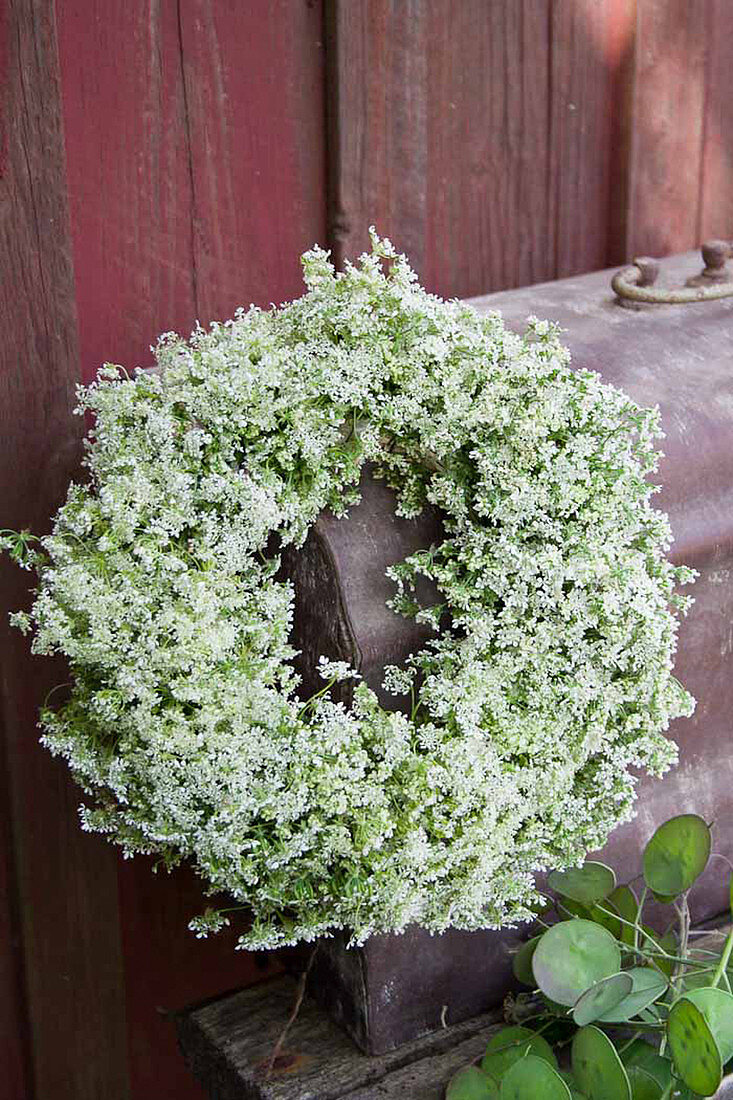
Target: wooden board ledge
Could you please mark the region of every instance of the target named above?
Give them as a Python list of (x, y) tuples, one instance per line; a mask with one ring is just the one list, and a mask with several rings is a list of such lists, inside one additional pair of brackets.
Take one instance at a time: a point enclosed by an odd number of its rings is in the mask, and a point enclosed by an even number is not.
[(295, 996), (295, 983), (290, 977), (280, 977), (183, 1013), (176, 1018), (179, 1043), (187, 1064), (212, 1100), (397, 1100), (442, 1100), (447, 1080), (455, 1070), (483, 1052), (490, 1031), (502, 1021), (498, 1010), (432, 1033), (380, 1056), (365, 1056), (311, 999), (307, 997), (289, 1034), (283, 1054), (288, 1061), (265, 1080), (263, 1068), (290, 1014)]

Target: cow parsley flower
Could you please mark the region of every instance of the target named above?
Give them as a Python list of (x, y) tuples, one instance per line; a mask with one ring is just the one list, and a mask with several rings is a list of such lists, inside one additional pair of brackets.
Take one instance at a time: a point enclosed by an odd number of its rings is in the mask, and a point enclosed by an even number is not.
[[(417, 922), (429, 929), (496, 927), (530, 918), (537, 895), (533, 871), (575, 864), (632, 813), (637, 769), (660, 774), (674, 762), (676, 750), (663, 731), (694, 703), (672, 674), (678, 616), (690, 602), (674, 590), (694, 575), (669, 563), (670, 524), (651, 504), (660, 418), (585, 369), (572, 369), (554, 324), (533, 319), (523, 337), (505, 330), (500, 317), (425, 293), (404, 257), (372, 233), (372, 251), (337, 275), (326, 252), (315, 247), (302, 258), (307, 291), (299, 300), (265, 312), (253, 307), (184, 339), (167, 332), (155, 347), (158, 370), (132, 376), (110, 365), (80, 395), (79, 412), (94, 415), (83, 484), (72, 485), (46, 539), (0, 531), (0, 545), (39, 576), (34, 607), (13, 622), (32, 633), (35, 653), (65, 655), (74, 682), (70, 694), (50, 696), (41, 716), (46, 746), (65, 759), (87, 795), (81, 823), (118, 843), (126, 855), (155, 852), (168, 867), (183, 860), (248, 915), (242, 947), (274, 947), (349, 929), (355, 942)], [(280, 567), (279, 548), (300, 545), (324, 508), (342, 516), (354, 500), (365, 461), (396, 490), (398, 514), (413, 517), (428, 505), (441, 511), (444, 539), (391, 568), (394, 611), (431, 625), (434, 637), (401, 668), (385, 669), (384, 689), (411, 698), (410, 715), (385, 710), (365, 683), (357, 683), (349, 710), (330, 695), (332, 684), (359, 674), (345, 662), (322, 657), (317, 668), (326, 685), (310, 699), (301, 698), (291, 639), (295, 591)], [(213, 908), (192, 924), (198, 935), (219, 929), (230, 917)], [(421, 607), (416, 593), (426, 577), (441, 595), (434, 607)]]

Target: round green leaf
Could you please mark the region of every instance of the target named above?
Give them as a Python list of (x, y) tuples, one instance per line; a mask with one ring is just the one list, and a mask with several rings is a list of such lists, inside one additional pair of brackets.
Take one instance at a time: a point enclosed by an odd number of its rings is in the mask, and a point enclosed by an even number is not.
[(590, 919), (590, 911), (588, 907), (580, 903), (564, 897), (557, 899), (557, 910), (562, 920), (567, 920), (575, 917), (579, 917), (583, 919)]
[(515, 1063), (506, 1073), (501, 1082), (500, 1093), (501, 1100), (561, 1100), (571, 1100), (570, 1089), (556, 1071), (545, 1060), (529, 1055)]
[(575, 1081), (572, 1074), (569, 1070), (558, 1069), (558, 1072), (567, 1085), (570, 1091), (572, 1100), (588, 1100), (585, 1096), (577, 1090)]
[(636, 922), (638, 913), (638, 900), (632, 888), (627, 885), (620, 885), (615, 888), (606, 900), (611, 903), (614, 909), (625, 923), (620, 922), (620, 939), (627, 945), (633, 944), (634, 936), (634, 929), (628, 926)]
[(549, 874), (547, 881), (549, 887), (564, 898), (570, 899), (583, 905), (589, 906), (605, 898), (614, 890), (616, 883), (615, 875), (612, 869), (599, 862), (588, 861), (578, 868), (570, 868), (564, 871), (554, 871)]
[(620, 950), (615, 940), (606, 929), (590, 921), (577, 919), (554, 925), (542, 935), (534, 953), (532, 964), (535, 979), (540, 990), (552, 1000), (569, 1007), (574, 1006), (580, 995), (596, 983), (618, 972), (621, 966)]
[(667, 1033), (669, 1046), (677, 1073), (688, 1087), (700, 1096), (712, 1096), (718, 1089), (722, 1076), (722, 1063), (720, 1051), (701, 1011), (685, 997), (676, 1002), (670, 1011), (667, 1023)]
[(711, 987), (691, 989), (685, 995), (685, 999), (693, 1003), (702, 1014), (712, 1034), (720, 1052), (723, 1064), (733, 1057), (733, 996), (721, 989)]
[(629, 1046), (621, 1057), (628, 1073), (632, 1066), (638, 1066), (655, 1079), (663, 1093), (671, 1079), (671, 1064), (669, 1059), (659, 1055), (658, 1051), (642, 1038), (638, 1038)]
[(556, 1068), (557, 1062), (551, 1047), (544, 1037), (522, 1026), (509, 1026), (501, 1029), (490, 1038), (481, 1065), (481, 1069), (499, 1082), (506, 1072), (514, 1063), (530, 1054), (543, 1060)]
[(620, 972), (606, 978), (587, 989), (580, 997), (573, 1008), (573, 1019), (578, 1026), (583, 1026), (601, 1018), (607, 1012), (611, 1011), (630, 994), (633, 988), (633, 979), (626, 973)]
[(710, 854), (711, 842), (710, 830), (702, 818), (693, 814), (685, 814), (670, 819), (658, 828), (646, 846), (643, 857), (643, 867), (644, 879), (651, 890), (664, 898), (673, 898), (690, 888), (705, 868)]
[(599, 1029), (593, 1026), (587, 1026), (578, 1031), (573, 1039), (571, 1056), (574, 1077), (583, 1093), (591, 1100), (631, 1100), (631, 1090), (627, 1073), (611, 1040)]
[(537, 945), (541, 937), (538, 935), (529, 940), (524, 942), (518, 949), (513, 958), (512, 967), (514, 975), (519, 981), (526, 985), (535, 987), (535, 980), (532, 968), (532, 959)]
[(497, 1085), (489, 1076), (473, 1065), (467, 1065), (458, 1070), (451, 1079), (446, 1089), (445, 1100), (499, 1100), (499, 1090)]
[(621, 940), (622, 936), (622, 925), (614, 905), (609, 898), (605, 898), (600, 902), (592, 906), (588, 912), (588, 919), (589, 919), (607, 929), (615, 939)]
[(632, 987), (628, 995), (614, 1006), (596, 1018), (600, 1021), (606, 1023), (618, 1023), (625, 1022), (641, 1012), (664, 994), (668, 986), (665, 977), (656, 970), (650, 967), (634, 967), (624, 972), (631, 979)]
[(656, 1080), (642, 1068), (633, 1064), (627, 1070), (631, 1092), (632, 1100), (659, 1100), (662, 1095), (663, 1091)]

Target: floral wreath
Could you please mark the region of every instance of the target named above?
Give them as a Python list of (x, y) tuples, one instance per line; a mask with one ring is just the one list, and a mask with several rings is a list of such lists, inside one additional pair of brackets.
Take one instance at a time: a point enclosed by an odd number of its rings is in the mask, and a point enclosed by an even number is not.
[[(108, 835), (127, 853), (158, 853), (167, 866), (188, 860), (215, 893), (226, 892), (247, 914), (241, 947), (270, 948), (349, 929), (353, 943), (415, 922), (433, 931), (497, 927), (530, 918), (539, 901), (534, 871), (576, 863), (632, 812), (637, 767), (659, 775), (675, 760), (675, 747), (663, 734), (671, 719), (692, 712), (693, 701), (671, 674), (678, 614), (690, 601), (672, 590), (694, 574), (665, 560), (671, 538), (667, 518), (650, 505), (659, 417), (586, 370), (572, 370), (554, 325), (531, 318), (522, 337), (506, 330), (500, 317), (425, 293), (402, 255), (372, 232), (372, 251), (338, 275), (319, 247), (302, 257), (307, 294), (268, 312), (252, 307), (185, 340), (166, 333), (155, 348), (159, 370), (128, 376), (109, 365), (81, 395), (80, 411), (95, 415), (85, 458), (89, 483), (72, 485), (49, 537), (3, 542), (40, 577), (32, 611), (13, 615), (17, 626), (34, 632), (34, 652), (65, 654), (74, 679), (68, 700), (42, 709), (43, 743), (66, 759), (89, 799), (80, 811), (84, 828)], [(350, 709), (332, 698), (329, 687), (359, 670), (321, 658), (324, 691), (301, 699), (291, 643), (293, 585), (279, 573), (279, 548), (302, 543), (322, 509), (341, 515), (357, 500), (360, 469), (367, 460), (397, 492), (399, 515), (415, 516), (428, 504), (441, 511), (445, 538), (393, 567), (394, 611), (433, 625), (434, 637), (401, 668), (386, 669), (386, 690), (411, 698), (404, 713), (387, 711), (363, 682), (356, 685)], [(432, 579), (443, 602), (420, 608), (413, 590), (418, 575)], [(224, 910), (212, 908), (191, 924), (201, 935), (229, 921)]]

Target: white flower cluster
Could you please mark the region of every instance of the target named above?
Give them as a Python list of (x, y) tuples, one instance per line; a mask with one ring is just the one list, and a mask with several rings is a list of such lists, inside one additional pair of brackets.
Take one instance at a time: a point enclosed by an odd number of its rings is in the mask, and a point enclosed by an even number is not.
[[(631, 813), (637, 767), (661, 774), (675, 759), (674, 745), (662, 735), (672, 718), (691, 712), (693, 701), (672, 676), (677, 614), (687, 603), (672, 590), (693, 575), (668, 563), (669, 523), (650, 503), (659, 417), (585, 370), (572, 370), (552, 324), (533, 322), (523, 337), (507, 332), (499, 318), (424, 293), (404, 258), (373, 234), (372, 252), (337, 276), (322, 249), (303, 256), (307, 294), (270, 312), (253, 308), (184, 340), (167, 333), (155, 349), (160, 371), (128, 378), (110, 367), (80, 397), (96, 423), (87, 448), (88, 484), (74, 485), (34, 560), (40, 578), (32, 617), (36, 653), (66, 655), (75, 683), (68, 701), (42, 713), (46, 746), (64, 756), (89, 797), (82, 822), (133, 852), (157, 852), (166, 864), (188, 860), (215, 892), (225, 892), (247, 911), (245, 947), (268, 948), (349, 929), (355, 941), (416, 922), (432, 930), (487, 928), (527, 919), (537, 899), (533, 871), (575, 863)], [(400, 514), (411, 516), (430, 503), (444, 514), (445, 539), (393, 568), (396, 610), (434, 624), (435, 638), (409, 661), (410, 671), (387, 670), (387, 689), (414, 695), (410, 716), (385, 711), (365, 684), (357, 684), (350, 710), (332, 699), (327, 685), (309, 701), (299, 697), (290, 641), (294, 592), (279, 572), (278, 548), (301, 542), (324, 507), (342, 514), (355, 499), (361, 466), (368, 459), (397, 491)], [(439, 607), (419, 608), (413, 584), (418, 576), (431, 578), (442, 595)], [(330, 682), (354, 674), (347, 665), (324, 662), (320, 671)], [(220, 927), (225, 918), (212, 909), (195, 924), (199, 934)]]

